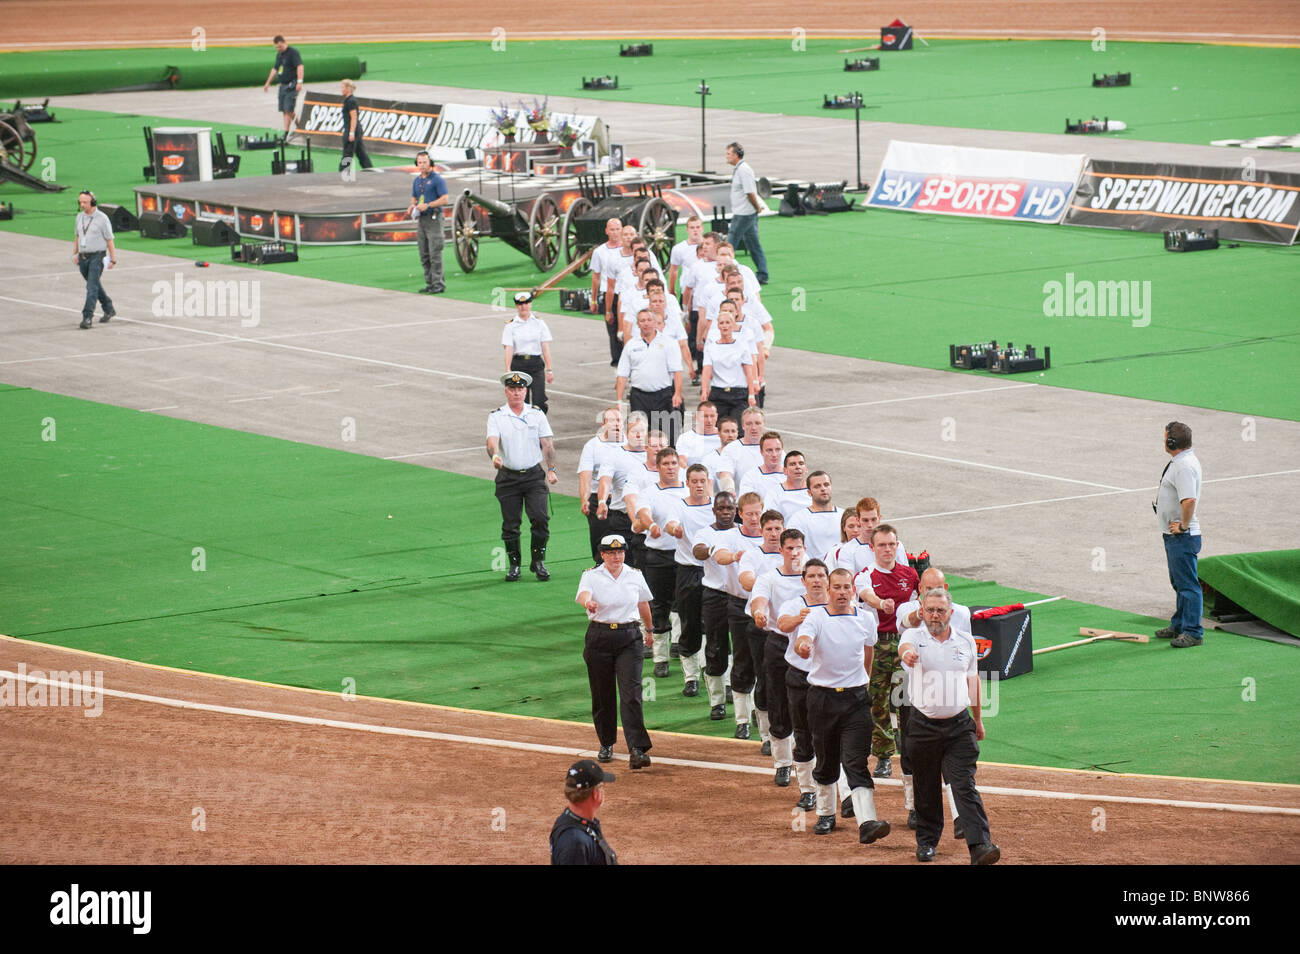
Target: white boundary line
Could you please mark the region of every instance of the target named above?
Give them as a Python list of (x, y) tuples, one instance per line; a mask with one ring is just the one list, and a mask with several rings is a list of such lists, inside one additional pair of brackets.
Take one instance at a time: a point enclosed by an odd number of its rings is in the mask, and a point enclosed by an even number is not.
[(1035, 383), (1022, 383), (1008, 385), (937, 393), (933, 394), (908, 396), (857, 403), (776, 411), (767, 413), (767, 418), (783, 415), (821, 412), (842, 409), (849, 409), (910, 401), (931, 399), (971, 394), (978, 394), (1033, 387), (1040, 387)]
[[(590, 749), (464, 735), (259, 710), (142, 694), (106, 688), (93, 690), (113, 697), (183, 709), (306, 725), (430, 740), (569, 756), (585, 755)], [(981, 794), (1066, 800), (1135, 804), (1237, 813), (1300, 816), (1300, 808), (1215, 802), (1207, 802), (996, 787), (980, 787)], [(769, 767), (703, 761), (656, 756), (661, 764), (753, 775), (769, 775)], [(85, 691), (85, 686), (0, 669), (0, 677), (41, 684), (52, 688)], [(902, 781), (887, 779), (878, 781), (901, 787)]]

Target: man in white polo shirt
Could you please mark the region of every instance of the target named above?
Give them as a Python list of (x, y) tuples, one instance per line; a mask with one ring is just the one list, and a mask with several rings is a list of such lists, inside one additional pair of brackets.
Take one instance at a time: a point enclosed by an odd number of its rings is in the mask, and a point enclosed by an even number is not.
[(756, 180), (752, 169), (744, 159), (744, 148), (737, 142), (732, 142), (726, 148), (726, 161), (734, 167), (730, 196), (730, 210), (732, 214), (729, 231), (729, 239), (739, 248), (743, 248), (751, 254), (758, 281), (765, 285), (769, 279), (766, 258), (759, 239), (757, 223), (758, 214), (766, 208), (758, 196)]
[(951, 627), (952, 603), (946, 589), (934, 588), (924, 592), (921, 601), (925, 627), (907, 630), (899, 645), (899, 658), (907, 673), (910, 700), (914, 710), (909, 720), (907, 742), (914, 782), (917, 815), (917, 860), (932, 861), (944, 826), (939, 787), (946, 770), (964, 826), (972, 865), (994, 864), (1000, 857), (1000, 848), (991, 843), (988, 820), (974, 780), (979, 751), (978, 741), (985, 737), (980, 708), (976, 648), (973, 638)]
[(1169, 627), (1156, 631), (1159, 638), (1171, 638), (1171, 648), (1199, 647), (1203, 641), (1202, 613), (1203, 601), (1197, 570), (1197, 558), (1201, 548), (1201, 529), (1196, 511), (1202, 488), (1202, 469), (1192, 449), (1192, 432), (1189, 426), (1180, 422), (1170, 422), (1165, 429), (1164, 448), (1171, 458), (1162, 474), (1153, 506), (1162, 532), (1171, 584), (1176, 592), (1176, 608)]
[(646, 414), (651, 429), (669, 432), (678, 429), (681, 424), (674, 425), (674, 418), (678, 418), (683, 405), (681, 352), (674, 342), (656, 329), (655, 317), (649, 309), (643, 309), (636, 316), (638, 335), (626, 342), (618, 366), (616, 389), (617, 399), (621, 404), (627, 394), (631, 412)]
[(842, 763), (847, 776), (855, 816), (859, 823), (859, 842), (867, 845), (890, 834), (890, 822), (877, 818), (868, 759), (871, 740), (871, 713), (867, 686), (876, 636), (875, 618), (868, 611), (855, 607), (853, 579), (849, 572), (839, 568), (829, 575), (829, 605), (813, 609), (799, 626), (794, 648), (797, 654), (810, 662), (808, 712), (816, 756), (817, 808), (818, 819), (813, 834), (828, 834), (836, 825), (834, 789)]

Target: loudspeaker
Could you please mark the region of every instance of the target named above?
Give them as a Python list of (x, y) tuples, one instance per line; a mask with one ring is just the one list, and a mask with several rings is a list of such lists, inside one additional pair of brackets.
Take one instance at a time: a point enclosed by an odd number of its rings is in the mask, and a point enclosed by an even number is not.
[(169, 212), (146, 212), (140, 216), (139, 229), (142, 237), (160, 239), (183, 238), (188, 234), (188, 229)]
[(139, 229), (139, 219), (129, 210), (122, 206), (105, 203), (98, 206), (99, 210), (104, 212), (109, 218), (114, 232), (134, 231)]
[(192, 241), (194, 245), (227, 247), (238, 241), (238, 235), (228, 223), (221, 219), (206, 220), (200, 218), (194, 222), (192, 229)]
[[(1009, 613), (984, 619), (972, 618), (972, 633), (977, 645), (977, 669), (980, 674), (998, 673), (998, 678), (1003, 680), (1033, 671), (1031, 614), (1027, 608)], [(972, 606), (973, 611), (985, 608)]]

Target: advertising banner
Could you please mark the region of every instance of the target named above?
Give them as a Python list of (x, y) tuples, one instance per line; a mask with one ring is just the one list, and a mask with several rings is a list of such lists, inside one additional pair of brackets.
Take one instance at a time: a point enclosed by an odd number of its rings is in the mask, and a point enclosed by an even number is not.
[(891, 141), (867, 203), (872, 207), (930, 213), (1053, 223), (1060, 222), (1074, 190), (1084, 158), (1083, 154), (1066, 155)]
[(1222, 239), (1289, 245), (1294, 243), (1300, 222), (1300, 175), (1259, 170), (1252, 161), (1237, 167), (1210, 167), (1163, 163), (1143, 163), (1090, 160), (1065, 217), (1065, 224), (1153, 232), (1184, 229), (1217, 229)]
[[(381, 154), (409, 156), (426, 147), (430, 140), (442, 107), (438, 105), (356, 97), (358, 108), (358, 125), (362, 132), (367, 151)], [(305, 95), (301, 111), (296, 121), (296, 132), (311, 136), (313, 144), (342, 149), (344, 132), (341, 94), (309, 90)]]
[[(466, 149), (473, 148), (480, 157), (484, 148), (501, 145), (505, 142), (493, 123), (490, 107), (446, 104), (442, 109), (439, 120), (428, 150), (432, 160), (462, 160), (466, 158)], [(552, 129), (566, 121), (580, 132), (580, 138), (596, 139), (603, 152), (607, 151), (604, 123), (594, 116), (563, 113), (552, 113), (551, 118)], [(525, 109), (515, 109), (516, 130), (515, 141), (522, 144), (536, 142), (536, 134), (527, 126)]]

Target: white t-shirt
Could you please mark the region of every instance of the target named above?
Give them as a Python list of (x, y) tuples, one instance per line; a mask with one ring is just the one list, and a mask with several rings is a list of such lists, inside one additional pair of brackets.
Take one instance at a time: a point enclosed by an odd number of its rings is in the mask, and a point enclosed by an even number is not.
[[(784, 616), (797, 616), (804, 608), (815, 609), (814, 605), (808, 603), (806, 595), (800, 594), (785, 601), (781, 607), (777, 619)], [(781, 634), (788, 637), (784, 657), (788, 665), (807, 673), (810, 666), (810, 660), (802, 658), (796, 653), (794, 648), (795, 640), (790, 638), (787, 634)], [(796, 634), (799, 626), (795, 626)]]
[(719, 548), (733, 551), (739, 548), (742, 544), (738, 527), (732, 526), (719, 529), (711, 524), (701, 530), (694, 540), (695, 544), (704, 543), (708, 549), (709, 558), (704, 561), (703, 585), (715, 590), (727, 591), (728, 575), (728, 567), (720, 566), (712, 557)]
[(542, 319), (534, 317), (524, 321), (517, 316), (503, 328), (501, 343), (503, 347), (512, 347), (516, 355), (541, 356), (541, 344), (553, 340), (548, 327)]
[[(656, 482), (642, 486), (642, 491), (638, 496), (638, 509), (649, 509), (653, 520), (662, 528), (668, 519), (676, 519), (675, 501), (683, 501), (690, 493), (683, 481), (679, 486), (663, 487)], [(665, 551), (675, 551), (677, 547), (677, 539), (663, 532), (657, 537), (652, 537), (647, 530), (645, 537), (645, 546), (650, 549)]]
[(795, 510), (786, 517), (786, 528), (800, 530), (804, 535), (806, 553), (815, 554), (826, 553), (839, 545), (840, 531), (840, 522), (843, 512), (843, 508), (835, 507), (828, 511), (813, 511), (809, 506)]
[(731, 471), (739, 488), (750, 470), (760, 468), (762, 461), (762, 456), (759, 444), (745, 444), (741, 439), (730, 443), (723, 450), (724, 454), (728, 457), (732, 465)]
[[(806, 487), (797, 489), (787, 489), (783, 486), (784, 482), (784, 471), (781, 479), (769, 487), (768, 494), (765, 498), (765, 505), (767, 509), (779, 510), (782, 514), (788, 527), (792, 515), (799, 510), (811, 506), (811, 500)], [(815, 550), (805, 547), (810, 552), (824, 552), (824, 550)], [(838, 526), (835, 536), (838, 540)]]
[(648, 602), (653, 598), (642, 572), (625, 564), (616, 579), (611, 575), (602, 562), (601, 566), (586, 570), (582, 574), (575, 598), (583, 592), (589, 592), (598, 605), (595, 612), (587, 610), (589, 620), (606, 623), (625, 623), (640, 620), (639, 603)]
[(870, 677), (864, 665), (864, 648), (876, 645), (877, 638), (875, 618), (870, 614), (855, 608), (846, 613), (832, 614), (828, 606), (815, 608), (797, 629), (797, 636), (809, 636), (813, 641), (812, 653), (809, 659), (808, 681), (812, 685), (828, 688), (852, 688), (866, 686)]
[(729, 343), (707, 341), (703, 354), (702, 366), (712, 368), (711, 386), (722, 388), (748, 388), (748, 383), (744, 368), (754, 364), (750, 343), (740, 339), (736, 339)]
[(703, 435), (693, 428), (678, 435), (675, 447), (681, 457), (685, 457), (688, 464), (700, 462), (707, 454), (721, 446), (721, 438), (719, 434)]
[(671, 505), (670, 516), (661, 523), (656, 516), (656, 520), (662, 527), (670, 520), (675, 520), (681, 524), (684, 532), (681, 539), (676, 538), (676, 563), (689, 566), (702, 567), (704, 562), (694, 556), (692, 550), (702, 531), (714, 521), (711, 498), (706, 504), (694, 505), (689, 503), (684, 498)]

